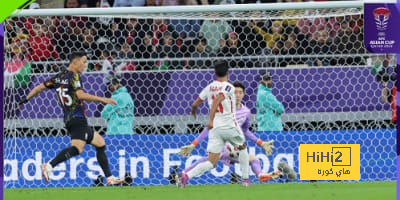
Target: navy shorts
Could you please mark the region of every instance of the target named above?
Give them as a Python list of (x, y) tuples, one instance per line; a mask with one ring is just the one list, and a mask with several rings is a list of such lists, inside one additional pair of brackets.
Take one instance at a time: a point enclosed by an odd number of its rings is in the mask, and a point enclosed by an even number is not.
[(90, 144), (93, 139), (94, 135), (94, 132), (92, 128), (88, 126), (87, 120), (84, 118), (71, 118), (66, 124), (66, 128), (69, 134), (70, 134), (71, 140), (74, 139), (76, 139), (84, 141), (88, 144)]

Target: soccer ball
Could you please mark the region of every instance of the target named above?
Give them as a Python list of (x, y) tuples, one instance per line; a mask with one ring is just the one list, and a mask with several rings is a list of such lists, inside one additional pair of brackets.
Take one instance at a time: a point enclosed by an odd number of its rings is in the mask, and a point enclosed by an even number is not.
[(232, 144), (228, 143), (226, 143), (225, 147), (226, 151), (230, 157), (234, 158), (238, 158), (239, 156), (239, 150), (238, 148), (233, 146)]
[(290, 169), (289, 165), (285, 162), (280, 161), (278, 165), (278, 169), (282, 172), (283, 172), (284, 175), (286, 175), (288, 180), (292, 180), (296, 179), (297, 175), (295, 171), (291, 168)]

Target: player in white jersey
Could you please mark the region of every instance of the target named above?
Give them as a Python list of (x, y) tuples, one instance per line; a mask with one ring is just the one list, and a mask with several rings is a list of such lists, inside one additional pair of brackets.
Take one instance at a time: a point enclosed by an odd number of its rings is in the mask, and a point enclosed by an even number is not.
[[(257, 137), (249, 130), (250, 126), (250, 120), (251, 114), (250, 109), (245, 106), (242, 102), (245, 93), (245, 87), (242, 83), (238, 82), (234, 82), (233, 85), (235, 87), (236, 105), (236, 119), (244, 134), (246, 140), (249, 140), (255, 143), (264, 149), (267, 155), (272, 155), (273, 142), (272, 140), (268, 141), (264, 141)], [(282, 174), (279, 170), (269, 173), (262, 173), (261, 165), (257, 157), (254, 155), (249, 154), (249, 164), (251, 167), (251, 169), (257, 177), (261, 182), (266, 181), (277, 178)], [(236, 163), (239, 163), (237, 151), (228, 141), (220, 155), (220, 161), (224, 163), (224, 165), (230, 166)], [(193, 149), (207, 137), (208, 137), (209, 133), (208, 129), (206, 127), (190, 144), (182, 147), (179, 153), (180, 154), (186, 157), (190, 155)], [(203, 157), (199, 159), (189, 167), (185, 168), (182, 173), (187, 173), (200, 163), (207, 161), (208, 159), (207, 157)], [(180, 182), (179, 179), (176, 179), (177, 186), (180, 186)], [(178, 177), (182, 175), (177, 174)]]
[(200, 175), (214, 168), (219, 160), (220, 154), (224, 147), (226, 142), (230, 143), (235, 147), (239, 149), (239, 161), (242, 171), (243, 185), (248, 187), (250, 183), (248, 177), (249, 161), (249, 157), (246, 146), (244, 135), (235, 118), (236, 108), (236, 104), (235, 89), (233, 85), (227, 82), (228, 80), (228, 63), (225, 61), (218, 61), (214, 64), (215, 68), (215, 74), (217, 79), (203, 89), (199, 96), (193, 104), (192, 107), (191, 113), (195, 118), (197, 108), (203, 101), (207, 100), (210, 107), (210, 116), (206, 127), (210, 130), (207, 148), (208, 156), (208, 161), (199, 164), (187, 173), (182, 174), (180, 181), (181, 187), (185, 187), (189, 179)]

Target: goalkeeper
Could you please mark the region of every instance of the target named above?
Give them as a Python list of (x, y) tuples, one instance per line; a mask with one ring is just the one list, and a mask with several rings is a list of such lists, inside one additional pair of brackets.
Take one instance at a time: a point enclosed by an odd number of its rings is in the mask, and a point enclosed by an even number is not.
[[(244, 96), (245, 87), (242, 83), (238, 82), (234, 82), (233, 85), (235, 87), (236, 105), (236, 119), (238, 123), (241, 127), (244, 134), (246, 138), (254, 142), (260, 146), (264, 149), (267, 155), (272, 154), (273, 145), (273, 141), (263, 141), (255, 136), (249, 129), (250, 125), (250, 117), (251, 113), (249, 109), (244, 105), (241, 102)], [(261, 166), (259, 160), (253, 155), (249, 155), (250, 159), (249, 158), (251, 168), (253, 172), (258, 176), (259, 181), (267, 181), (271, 179), (277, 178), (281, 173), (280, 171), (269, 173), (262, 173)], [(185, 146), (181, 148), (179, 154), (185, 156), (189, 156), (194, 148), (209, 135), (209, 131), (206, 127), (197, 138), (189, 145)], [(224, 164), (229, 165), (236, 163), (238, 163), (238, 160), (234, 154), (232, 148), (234, 146), (227, 144), (221, 154), (220, 159)], [(183, 173), (186, 173), (196, 166), (198, 164), (207, 160), (207, 157), (202, 157), (194, 163), (190, 167), (185, 169)]]

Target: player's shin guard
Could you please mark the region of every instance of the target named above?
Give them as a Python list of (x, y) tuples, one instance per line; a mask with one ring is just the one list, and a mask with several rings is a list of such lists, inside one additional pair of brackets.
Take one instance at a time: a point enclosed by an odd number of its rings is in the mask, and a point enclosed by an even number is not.
[(244, 149), (239, 151), (239, 163), (242, 170), (242, 178), (244, 179), (248, 179), (249, 177), (248, 169), (249, 167), (249, 156), (246, 148)]
[(210, 170), (214, 168), (213, 164), (209, 161), (204, 161), (206, 162), (203, 162), (199, 164), (187, 173), (187, 176), (190, 178), (188, 179), (202, 175), (203, 173)]
[(111, 173), (110, 170), (108, 160), (105, 153), (105, 146), (101, 147), (96, 147), (96, 154), (97, 160), (104, 173), (107, 178), (113, 175)]
[(63, 149), (60, 153), (58, 153), (54, 159), (50, 161), (50, 165), (53, 167), (56, 167), (58, 164), (63, 162), (77, 155), (79, 155), (79, 151), (77, 147), (73, 146)]

